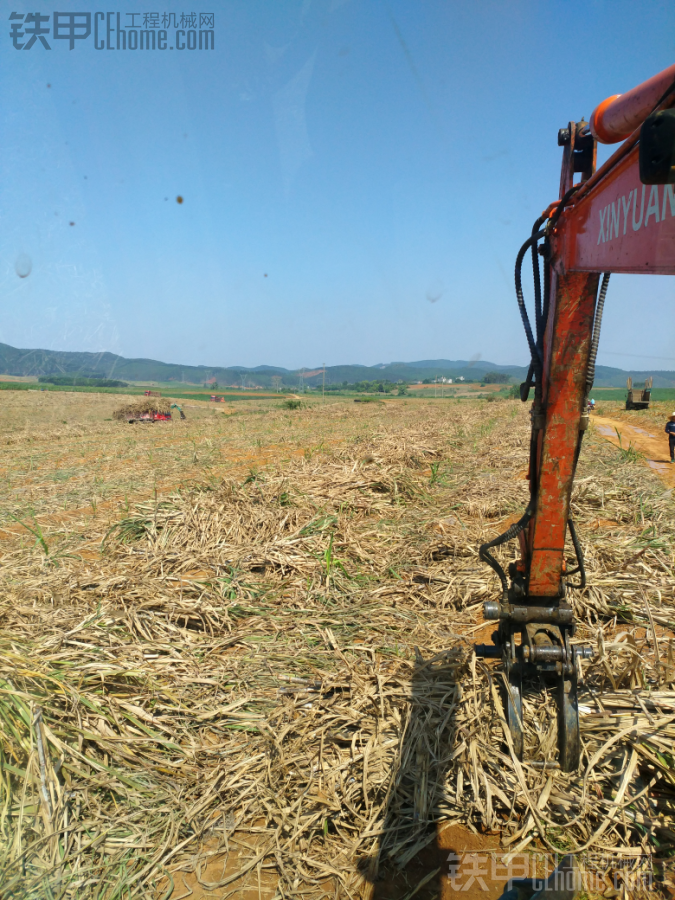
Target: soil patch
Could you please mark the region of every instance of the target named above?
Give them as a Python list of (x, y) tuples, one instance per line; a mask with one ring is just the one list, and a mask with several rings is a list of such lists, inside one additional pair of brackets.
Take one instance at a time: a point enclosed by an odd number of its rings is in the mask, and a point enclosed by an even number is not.
[[(644, 457), (644, 462), (658, 475), (660, 479), (670, 487), (675, 487), (675, 465), (670, 462), (668, 438), (665, 433), (660, 434), (656, 428), (635, 425), (623, 418), (617, 419), (596, 415), (592, 415), (591, 419), (598, 434), (616, 446), (628, 451), (631, 446)], [(660, 431), (664, 430), (662, 425)]]

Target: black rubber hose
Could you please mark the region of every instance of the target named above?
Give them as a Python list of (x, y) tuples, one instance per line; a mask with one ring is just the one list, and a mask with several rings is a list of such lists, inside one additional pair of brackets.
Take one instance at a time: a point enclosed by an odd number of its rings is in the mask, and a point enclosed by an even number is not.
[(547, 235), (544, 240), (544, 278), (543, 299), (542, 322), (540, 345), (540, 353), (543, 359), (543, 351), (544, 337), (547, 325), (550, 305), (551, 274), (550, 253), (550, 242)]
[[(554, 228), (569, 198), (579, 189), (579, 184), (569, 190), (564, 196), (543, 231), (538, 229), (546, 220), (546, 216), (539, 217), (534, 224), (530, 238), (522, 245), (517, 256), (515, 267), (515, 281), (517, 300), (531, 355), (531, 361), (526, 380), (521, 386), (521, 399), (526, 402), (532, 382), (532, 375), (536, 375), (536, 384), (541, 387), (543, 367), (543, 341), (550, 304), (550, 247), (548, 237), (549, 231)], [(490, 554), (489, 550), (515, 538), (527, 527), (534, 513), (536, 500), (531, 481), (531, 498), (527, 508), (521, 519), (500, 536), (482, 545), (479, 550), (479, 558), (488, 564), (499, 577), (502, 588), (503, 602), (508, 602), (508, 584), (505, 572), (497, 560)], [(529, 248), (532, 248), (535, 298), (535, 308), (537, 339), (534, 338), (524, 300), (521, 275), (524, 256)], [(538, 257), (538, 240), (545, 237), (545, 261), (543, 303), (542, 299)], [(532, 431), (530, 445), (530, 477), (534, 478), (536, 459), (536, 433)], [(576, 549), (578, 544), (575, 531), (572, 538)], [(582, 577), (585, 583), (585, 573)]]
[(586, 397), (590, 392), (594, 383), (596, 363), (602, 320), (604, 305), (611, 273), (604, 273), (596, 305), (591, 344), (586, 380)]
[(522, 402), (527, 402), (529, 398), (529, 392), (533, 384), (534, 372), (534, 364), (531, 360), (528, 370), (525, 381), (521, 383), (519, 388), (520, 394), (520, 398)]
[(563, 197), (556, 208), (548, 222), (547, 227), (547, 233), (554, 229), (570, 198), (579, 190), (582, 185), (578, 184), (569, 189)]
[[(539, 341), (538, 346), (540, 357), (543, 361), (543, 346), (550, 305), (551, 271), (550, 258), (551, 260), (550, 233), (555, 227), (568, 201), (581, 186), (577, 185), (566, 192), (544, 228), (544, 249), (543, 256), (545, 261), (544, 274), (543, 299), (540, 334), (538, 334)], [(537, 220), (536, 227), (546, 221), (546, 216), (542, 216)]]
[(516, 260), (515, 271), (515, 283), (517, 300), (530, 351), (531, 357), (535, 367), (535, 372), (539, 381), (542, 368), (542, 362), (532, 331), (523, 295), (521, 275), (523, 259), (528, 249), (540, 239), (544, 233), (540, 231), (535, 233), (524, 243), (520, 249)]
[[(542, 341), (542, 302), (541, 285), (538, 246), (537, 241), (531, 245), (533, 275), (533, 279), (535, 306), (535, 321), (536, 343), (539, 348)], [(546, 217), (542, 216), (536, 220), (532, 229), (532, 235), (538, 232)]]
[(541, 343), (542, 325), (542, 308), (541, 281), (539, 265), (538, 248), (538, 243), (533, 243), (531, 247), (533, 275), (535, 322), (536, 344), (539, 349)]
[(568, 517), (568, 525), (578, 564), (577, 568), (567, 573), (570, 576), (578, 572), (580, 576), (579, 584), (569, 585), (577, 589), (582, 589), (586, 587), (586, 577), (583, 551), (576, 530), (573, 520)]
[[(610, 277), (610, 273), (604, 273), (597, 300), (589, 356), (585, 386), (584, 412), (590, 392), (594, 383), (596, 362), (602, 321), (603, 311)], [(576, 472), (585, 430), (579, 432), (573, 463), (573, 476)], [(574, 525), (569, 528), (574, 540)], [(583, 572), (583, 559), (578, 570)], [(582, 580), (585, 586), (585, 574), (582, 574)]]
[(508, 602), (508, 584), (506, 575), (503, 569), (499, 563), (488, 551), (492, 548), (501, 545), (513, 539), (526, 528), (532, 516), (534, 509), (534, 503), (531, 501), (522, 517), (518, 522), (511, 525), (507, 531), (491, 541), (480, 546), (479, 553), (479, 558), (490, 566), (496, 573), (500, 579), (502, 590), (502, 598), (503, 602)]

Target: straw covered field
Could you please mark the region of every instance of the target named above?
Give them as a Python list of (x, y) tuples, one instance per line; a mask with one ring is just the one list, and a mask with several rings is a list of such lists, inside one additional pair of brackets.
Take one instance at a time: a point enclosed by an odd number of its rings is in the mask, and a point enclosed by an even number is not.
[[(640, 896), (640, 887), (626, 887), (631, 868), (656, 858), (651, 895), (668, 895), (675, 841), (675, 594), (673, 576), (675, 509), (672, 493), (633, 451), (610, 444), (591, 427), (582, 452), (572, 509), (586, 554), (589, 588), (573, 597), (580, 624), (575, 638), (596, 648), (581, 687), (582, 767), (572, 776), (556, 768), (556, 707), (550, 695), (534, 690), (525, 701), (526, 754), (522, 764), (511, 754), (504, 726), (499, 665), (474, 658), (472, 643), (490, 640), (493, 624), (482, 622), (482, 602), (499, 596), (497, 578), (477, 558), (479, 544), (501, 532), (525, 507), (529, 410), (519, 402), (393, 400), (382, 403), (329, 402), (290, 411), (269, 400), (218, 407), (184, 405), (187, 421), (132, 426), (111, 419), (119, 398), (102, 395), (6, 393), (2, 397), (0, 444), (0, 896), (16, 898), (228, 897), (255, 898), (433, 898), (447, 895), (448, 828), (459, 854), (465, 845), (497, 847), (501, 857), (532, 850), (603, 855), (606, 865), (586, 896)], [(501, 550), (503, 563), (516, 557), (514, 543)]]

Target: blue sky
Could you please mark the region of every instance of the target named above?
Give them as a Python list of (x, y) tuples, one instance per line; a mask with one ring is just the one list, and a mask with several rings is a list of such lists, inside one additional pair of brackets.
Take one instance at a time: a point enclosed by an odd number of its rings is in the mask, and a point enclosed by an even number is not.
[[(52, 49), (14, 50), (9, 35), (11, 12), (120, 12), (122, 26), (131, 24), (127, 11), (183, 14), (185, 8), (170, 2), (158, 5), (1, 1), (0, 72), (0, 340), (15, 346), (73, 350), (104, 350), (189, 364), (306, 366), (475, 356), (503, 364), (528, 361), (512, 285), (513, 260), (535, 217), (557, 195), (561, 152), (556, 140), (558, 128), (586, 116), (607, 95), (624, 91), (675, 61), (675, 6), (664, 2), (562, 2), (449, 2), (445, 0), (210, 0), (195, 11), (214, 14), (215, 50), (95, 50), (93, 35), (74, 44), (47, 37)], [(599, 361), (609, 366), (675, 369), (675, 278), (613, 276), (607, 301)], [(32, 268), (27, 277), (17, 275), (28, 257)]]

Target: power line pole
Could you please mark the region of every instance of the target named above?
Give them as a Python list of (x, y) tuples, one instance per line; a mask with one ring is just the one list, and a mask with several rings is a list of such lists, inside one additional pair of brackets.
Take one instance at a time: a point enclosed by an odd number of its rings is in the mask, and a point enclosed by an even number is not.
[(325, 373), (326, 375), (325, 361), (323, 364), (323, 371), (322, 392), (322, 400), (325, 400)]

